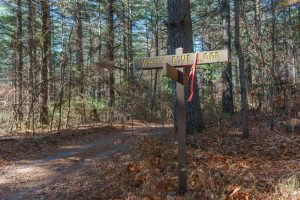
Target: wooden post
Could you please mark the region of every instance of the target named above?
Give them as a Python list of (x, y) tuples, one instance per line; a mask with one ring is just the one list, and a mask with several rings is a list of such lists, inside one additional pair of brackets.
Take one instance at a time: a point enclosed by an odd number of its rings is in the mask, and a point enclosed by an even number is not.
[[(185, 100), (185, 96), (184, 85), (183, 85), (178, 82), (176, 83), (177, 91), (177, 107), (176, 111), (177, 119), (177, 130), (178, 144), (178, 148), (179, 180), (179, 194), (182, 195), (187, 191), (187, 174), (186, 153), (186, 119)], [(183, 49), (181, 48), (177, 48), (176, 51), (176, 55), (182, 55), (183, 53)], [(177, 69), (184, 73), (184, 69), (182, 68)]]

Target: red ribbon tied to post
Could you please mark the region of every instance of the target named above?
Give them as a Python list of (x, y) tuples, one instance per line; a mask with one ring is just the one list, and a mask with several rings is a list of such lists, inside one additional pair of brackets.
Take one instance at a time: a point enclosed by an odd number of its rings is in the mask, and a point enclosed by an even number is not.
[(191, 68), (188, 79), (189, 80), (191, 76), (190, 91), (190, 95), (188, 99), (188, 102), (191, 102), (194, 95), (194, 83), (196, 72), (196, 66), (198, 62), (198, 52), (196, 52), (195, 55), (194, 62)]

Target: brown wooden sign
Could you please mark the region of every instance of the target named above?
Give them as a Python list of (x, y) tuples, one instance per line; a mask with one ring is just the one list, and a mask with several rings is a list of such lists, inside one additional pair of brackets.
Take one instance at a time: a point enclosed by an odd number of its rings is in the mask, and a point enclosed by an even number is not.
[[(193, 64), (195, 57), (195, 53), (188, 53), (186, 54), (174, 55), (170, 55), (153, 57), (137, 58), (134, 63), (135, 68), (144, 70), (147, 69), (152, 69), (163, 68), (165, 65), (167, 63), (175, 67), (189, 66), (193, 65)], [(217, 50), (213, 51), (209, 51), (199, 52), (198, 55), (198, 64), (204, 64), (215, 63), (224, 62), (228, 61), (228, 50)]]
[(166, 63), (163, 69), (163, 75), (164, 73), (167, 77), (172, 79), (173, 80), (174, 80), (182, 85), (186, 85), (187, 81), (187, 75), (183, 72), (179, 70), (175, 67), (172, 66), (167, 63)]

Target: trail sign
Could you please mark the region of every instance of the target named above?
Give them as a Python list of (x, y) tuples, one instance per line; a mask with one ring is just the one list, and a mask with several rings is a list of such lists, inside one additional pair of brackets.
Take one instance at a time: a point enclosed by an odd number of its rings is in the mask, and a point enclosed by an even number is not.
[(164, 67), (163, 66), (163, 71), (165, 75), (173, 80), (174, 80), (179, 83), (183, 85), (185, 85), (187, 82), (187, 76), (186, 74), (175, 67), (172, 66), (167, 63), (166, 63)]
[[(184, 194), (187, 190), (187, 177), (186, 170), (187, 172), (186, 153), (186, 121), (185, 98), (185, 86), (187, 82), (187, 76), (184, 71), (185, 67), (192, 66), (195, 62), (196, 53), (183, 54), (183, 48), (176, 48), (176, 55), (170, 55), (135, 59), (135, 68), (143, 70), (154, 69), (158, 69), (163, 68), (165, 75), (173, 80), (177, 81), (177, 97), (176, 95), (177, 103), (177, 107), (176, 112), (177, 120), (178, 128), (177, 126), (178, 148), (178, 161), (179, 167), (178, 171), (179, 187), (179, 194)], [(228, 50), (217, 50), (215, 51), (209, 51), (197, 53), (198, 58), (198, 64), (204, 64), (224, 62), (228, 61)], [(176, 67), (182, 67), (177, 69)]]
[[(137, 69), (154, 69), (163, 68), (166, 63), (167, 63), (175, 67), (191, 66), (193, 64), (195, 56), (195, 53), (189, 53), (185, 54), (181, 53), (183, 54), (169, 55), (163, 56), (149, 57), (139, 58), (135, 59), (135, 60), (134, 64)], [(217, 50), (213, 51), (209, 51), (199, 52), (198, 55), (198, 64), (206, 64), (224, 62), (228, 61), (228, 51), (226, 50)]]

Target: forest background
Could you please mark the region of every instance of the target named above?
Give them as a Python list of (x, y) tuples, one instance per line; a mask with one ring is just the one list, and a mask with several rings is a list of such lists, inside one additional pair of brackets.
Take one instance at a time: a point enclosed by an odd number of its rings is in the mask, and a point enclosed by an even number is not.
[[(0, 127), (3, 131), (47, 129), (59, 129), (82, 124), (101, 121), (106, 123), (125, 122), (131, 113), (133, 118), (163, 123), (172, 118), (172, 84), (159, 70), (139, 71), (133, 68), (133, 58), (144, 56), (167, 55), (170, 49), (168, 41), (168, 25), (167, 0), (150, 0), (146, 1), (136, 0), (83, 1), (29, 0), (0, 0), (0, 49), (0, 104)], [(300, 17), (300, 6), (298, 1), (255, 0), (241, 1), (239, 25), (241, 48), (245, 63), (245, 78), (249, 110), (259, 110), (263, 113), (272, 129), (275, 122), (285, 120), (289, 123), (297, 114), (297, 103), (299, 103), (299, 89), (300, 69), (299, 65)], [(200, 101), (205, 123), (219, 123), (220, 119), (228, 117), (235, 111), (240, 111), (240, 95), (241, 91), (238, 52), (234, 44), (235, 29), (234, 2), (229, 0), (217, 0), (203, 1), (191, 0), (191, 6), (193, 42), (195, 51), (201, 51), (221, 49), (228, 49), (230, 53), (230, 62), (226, 64), (214, 64), (198, 67), (197, 73)]]

